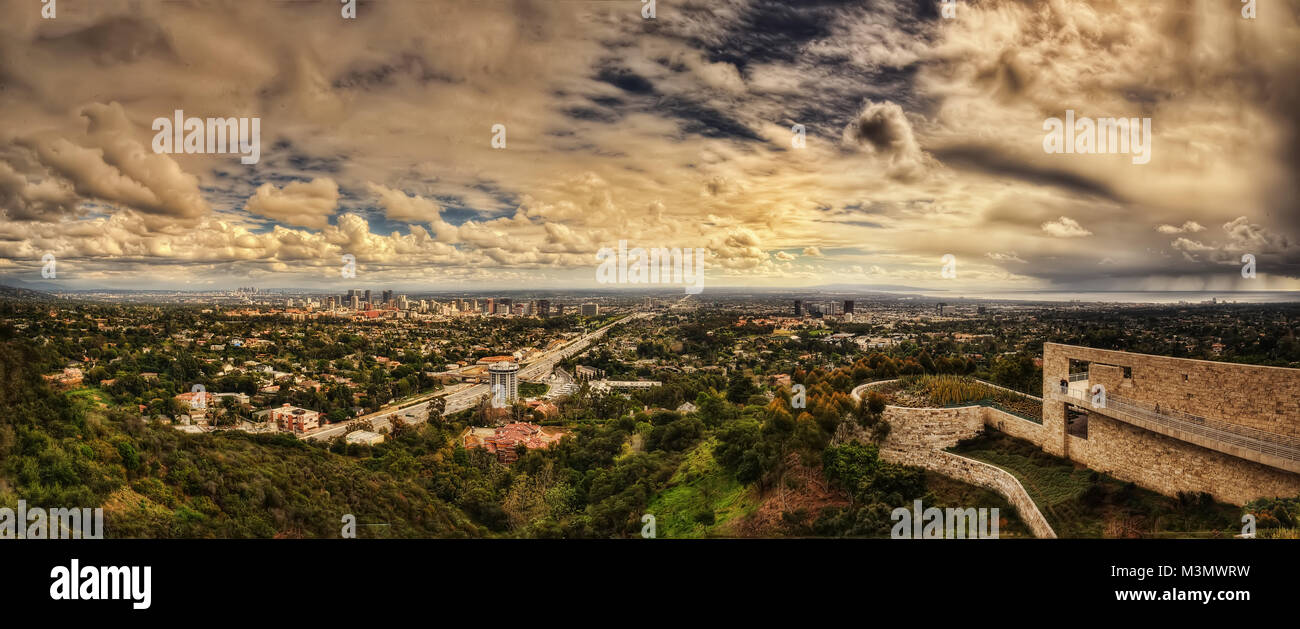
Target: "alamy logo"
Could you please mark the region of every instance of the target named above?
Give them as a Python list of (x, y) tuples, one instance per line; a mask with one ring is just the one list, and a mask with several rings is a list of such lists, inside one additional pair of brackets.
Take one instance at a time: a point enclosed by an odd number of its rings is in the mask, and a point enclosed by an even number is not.
[(1092, 395), (1091, 402), (1094, 407), (1101, 408), (1106, 408), (1106, 390), (1104, 386), (1105, 385), (1097, 384), (1092, 387)]
[(69, 566), (55, 566), (49, 574), (53, 581), (50, 587), (50, 597), (54, 600), (132, 600), (134, 609), (148, 609), (151, 604), (151, 566), (80, 566), (79, 559), (72, 559)]
[(1043, 130), (1047, 132), (1043, 140), (1044, 151), (1049, 154), (1060, 153), (1087, 154), (1132, 154), (1132, 164), (1147, 164), (1151, 158), (1151, 118), (1145, 118), (1075, 118), (1074, 110), (1067, 110), (1064, 121), (1055, 117), (1047, 118), (1043, 124)]
[(944, 254), (941, 259), (942, 264), (941, 271), (941, 277), (945, 279), (955, 279), (957, 276), (957, 264), (955, 256), (952, 254)]
[(1247, 513), (1242, 516), (1241, 520), (1243, 525), (1240, 537), (1248, 539), (1254, 539), (1256, 536), (1256, 517), (1252, 514)]
[(963, 509), (951, 508), (941, 509), (936, 507), (924, 508), (920, 499), (914, 501), (912, 510), (902, 507), (894, 509), (890, 519), (896, 522), (891, 531), (891, 539), (995, 539), (999, 537), (999, 508), (969, 508)]
[(1241, 259), (1243, 264), (1241, 272), (1241, 277), (1248, 279), (1254, 279), (1256, 276), (1256, 260), (1254, 254), (1244, 254)]
[(626, 240), (619, 240), (617, 250), (604, 246), (596, 253), (596, 258), (600, 263), (596, 271), (597, 282), (603, 284), (646, 284), (685, 284), (685, 294), (699, 294), (703, 291), (704, 270), (706, 249), (655, 248), (645, 249), (639, 247), (628, 249)]
[(55, 508), (47, 510), (39, 507), (28, 508), (25, 500), (19, 500), (16, 510), (8, 507), (0, 508), (0, 539), (103, 539), (103, 508)]
[(656, 538), (657, 529), (656, 524), (656, 518), (651, 514), (644, 514), (641, 519), (641, 521), (644, 525), (641, 531), (641, 537), (645, 539), (652, 539)]
[(210, 118), (204, 119), (196, 117), (185, 118), (182, 110), (174, 110), (174, 119), (160, 116), (153, 121), (152, 129), (157, 132), (152, 141), (152, 149), (156, 153), (215, 154), (240, 154), (242, 164), (256, 164), (260, 159), (260, 118)]

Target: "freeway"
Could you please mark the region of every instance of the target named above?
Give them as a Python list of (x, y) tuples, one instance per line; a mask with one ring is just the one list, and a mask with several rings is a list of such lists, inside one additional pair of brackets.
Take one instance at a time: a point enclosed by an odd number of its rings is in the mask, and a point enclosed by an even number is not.
[(609, 329), (622, 322), (646, 316), (643, 312), (618, 319), (563, 346), (545, 353), (536, 359), (524, 365), (519, 372), (519, 378), (532, 381), (540, 381), (549, 376), (553, 368), (558, 362), (583, 351), (594, 341), (602, 338)]
[[(429, 401), (435, 398), (446, 396), (444, 415), (450, 415), (473, 407), (483, 395), (489, 395), (489, 386), (485, 384), (468, 385), (462, 384), (400, 403), (396, 407), (383, 409), (348, 422), (331, 425), (304, 435), (300, 438), (317, 440), (328, 439), (346, 434), (351, 421), (370, 421), (373, 429), (391, 428), (391, 418), (399, 413), (406, 417), (407, 422), (424, 421)], [(609, 329), (622, 322), (648, 316), (643, 312), (618, 319), (563, 346), (545, 353), (522, 366), (518, 376), (522, 379), (539, 381), (549, 376), (557, 362), (585, 350), (594, 341), (604, 336)]]

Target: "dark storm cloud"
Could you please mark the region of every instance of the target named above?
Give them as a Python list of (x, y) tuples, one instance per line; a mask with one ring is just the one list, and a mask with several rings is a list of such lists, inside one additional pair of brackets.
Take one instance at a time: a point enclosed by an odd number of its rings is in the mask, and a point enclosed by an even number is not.
[(1095, 180), (1071, 171), (1038, 165), (1010, 156), (993, 147), (973, 145), (962, 145), (933, 149), (929, 151), (944, 164), (957, 169), (981, 172), (990, 175), (1014, 179), (1040, 185), (1052, 186), (1076, 193), (1096, 196), (1118, 202), (1122, 200), (1116, 192), (1103, 181)]

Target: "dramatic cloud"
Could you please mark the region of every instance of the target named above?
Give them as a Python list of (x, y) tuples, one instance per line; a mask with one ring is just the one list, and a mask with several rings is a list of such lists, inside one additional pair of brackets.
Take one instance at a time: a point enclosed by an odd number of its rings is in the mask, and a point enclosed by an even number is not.
[(903, 178), (913, 178), (919, 175), (925, 159), (914, 137), (911, 126), (903, 110), (898, 104), (890, 102), (874, 103), (868, 101), (858, 115), (845, 126), (842, 136), (845, 144), (881, 159), (889, 168), (892, 176)]
[[(942, 19), (928, 3), (696, 1), (661, 5), (657, 20), (643, 20), (635, 3), (368, 2), (358, 20), (342, 20), (328, 3), (139, 3), (105, 0), (42, 21), (37, 11), (10, 11), (0, 26), (0, 258), (6, 277), (37, 279), (43, 254), (59, 254), (69, 286), (334, 285), (341, 255), (354, 254), (369, 283), (486, 287), (592, 285), (595, 251), (625, 239), (632, 246), (707, 247), (711, 269), (727, 284), (774, 285), (892, 281), (952, 290), (936, 272), (942, 255), (959, 257), (963, 291), (1050, 288), (1148, 289), (1200, 287), (1300, 289), (1300, 116), (1299, 18), (1292, 10), (1244, 21), (1230, 3), (983, 0), (963, 3), (956, 19)], [(1139, 166), (1126, 155), (1043, 152), (1043, 121), (1071, 110), (1081, 115), (1151, 118), (1152, 160)], [(261, 160), (250, 165), (229, 154), (152, 152), (152, 121), (178, 110), (189, 116), (260, 119)], [(1258, 258), (1260, 279), (1245, 281), (1235, 269), (1244, 253)], [(506, 147), (493, 147), (494, 129), (504, 129)]]
[(338, 185), (329, 178), (320, 178), (307, 182), (292, 182), (280, 189), (269, 183), (263, 184), (247, 202), (245, 209), (251, 213), (286, 224), (320, 229), (328, 225), (330, 216), (334, 214), (339, 196)]

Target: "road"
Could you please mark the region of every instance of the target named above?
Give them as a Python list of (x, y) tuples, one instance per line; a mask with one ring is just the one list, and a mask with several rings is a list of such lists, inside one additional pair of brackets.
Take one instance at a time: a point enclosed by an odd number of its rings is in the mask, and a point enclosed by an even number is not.
[[(301, 437), (302, 439), (325, 440), (346, 434), (351, 421), (370, 421), (374, 430), (391, 427), (391, 419), (395, 414), (412, 415), (421, 418), (425, 417), (429, 401), (435, 398), (446, 396), (444, 415), (450, 415), (473, 407), (483, 395), (489, 395), (489, 386), (485, 384), (459, 385), (401, 403), (396, 407), (384, 409), (343, 423), (332, 425)], [(609, 329), (622, 322), (648, 316), (641, 312), (614, 321), (563, 346), (545, 353), (521, 367), (519, 378), (534, 381), (544, 380), (558, 362), (584, 350), (594, 341), (604, 336)]]
[(540, 357), (528, 363), (521, 368), (519, 375), (520, 379), (532, 381), (541, 381), (550, 375), (551, 371), (558, 362), (583, 351), (594, 341), (604, 336), (608, 330), (620, 323), (648, 316), (644, 313), (637, 313), (620, 318), (559, 348), (545, 353)]

